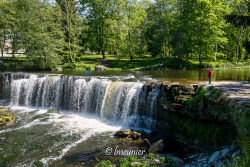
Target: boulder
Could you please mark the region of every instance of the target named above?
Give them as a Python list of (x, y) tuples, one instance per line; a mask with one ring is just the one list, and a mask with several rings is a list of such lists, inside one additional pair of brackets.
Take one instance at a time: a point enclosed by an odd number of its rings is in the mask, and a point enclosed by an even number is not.
[(52, 71), (59, 71), (60, 72), (64, 70), (60, 67), (56, 67), (58, 68), (53, 68)]
[(59, 114), (59, 110), (57, 109), (48, 109), (47, 113)]
[(219, 151), (217, 151), (212, 154), (212, 155), (209, 159), (209, 163), (214, 163), (219, 160), (221, 159), (221, 152)]
[(138, 139), (142, 136), (141, 135), (140, 133), (133, 130), (119, 130), (121, 131), (117, 131), (114, 135), (117, 137), (122, 138), (127, 138)]
[(158, 140), (157, 142), (153, 143), (150, 147), (148, 152), (151, 153), (157, 153), (162, 151), (164, 146), (163, 141), (164, 140)]
[(95, 71), (103, 71), (107, 70), (107, 67), (103, 66), (99, 66), (101, 65), (95, 67)]

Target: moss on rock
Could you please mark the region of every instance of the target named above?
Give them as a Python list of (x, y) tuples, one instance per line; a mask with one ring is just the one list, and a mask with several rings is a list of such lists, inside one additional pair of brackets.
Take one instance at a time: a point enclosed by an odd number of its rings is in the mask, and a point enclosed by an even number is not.
[(10, 109), (4, 108), (0, 108), (0, 126), (9, 125), (13, 124), (16, 118), (16, 116), (12, 113), (8, 110)]
[(48, 109), (47, 113), (55, 114), (59, 114), (60, 113), (58, 109)]

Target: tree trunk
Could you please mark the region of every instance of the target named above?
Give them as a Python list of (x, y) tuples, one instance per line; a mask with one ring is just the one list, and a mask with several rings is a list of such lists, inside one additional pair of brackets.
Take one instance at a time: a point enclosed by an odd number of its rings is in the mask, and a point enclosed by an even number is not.
[(3, 47), (5, 46), (3, 46), (1, 48), (1, 52), (2, 58), (3, 60), (4, 48)]
[(14, 50), (15, 46), (15, 42), (12, 42), (12, 47), (11, 45), (12, 49), (11, 47), (12, 51), (12, 52), (11, 55), (12, 53), (12, 58), (15, 58), (15, 48)]
[(4, 45), (5, 47), (4, 41), (1, 47), (1, 51), (2, 59), (3, 61), (4, 51)]
[(132, 62), (134, 58), (133, 56), (130, 56), (130, 61)]
[(69, 53), (70, 61), (73, 62), (73, 58), (71, 52), (71, 22), (69, 10), (69, 6), (68, 1), (65, 1), (66, 12), (67, 24), (68, 37), (68, 41)]
[(105, 51), (102, 51), (103, 60), (104, 59), (106, 58), (105, 53)]
[(202, 61), (201, 54), (199, 54), (199, 63), (202, 64)]
[(3, 43), (1, 47), (1, 51), (2, 59), (2, 61), (4, 56), (5, 42), (5, 32), (4, 30), (3, 39)]
[(241, 57), (241, 48), (240, 43), (241, 45), (241, 40), (243, 33), (243, 28), (241, 25), (240, 30), (240, 32), (239, 33), (237, 46), (236, 53), (237, 62), (239, 62)]

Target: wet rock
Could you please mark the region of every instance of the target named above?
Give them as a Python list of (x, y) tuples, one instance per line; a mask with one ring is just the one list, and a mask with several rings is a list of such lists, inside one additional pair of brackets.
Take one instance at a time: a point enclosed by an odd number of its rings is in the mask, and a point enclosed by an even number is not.
[(197, 165), (191, 164), (185, 164), (185, 166), (183, 167), (197, 167)]
[(6, 140), (6, 138), (4, 137), (0, 137), (0, 140)]
[(182, 109), (183, 109), (184, 106), (181, 104), (175, 103), (171, 103), (171, 107), (174, 111), (178, 111)]
[(226, 149), (221, 150), (221, 157), (224, 158), (229, 155), (230, 151), (227, 147)]
[(57, 109), (48, 109), (47, 113), (59, 114), (59, 110)]
[(95, 71), (106, 71), (107, 69), (107, 67), (103, 66), (96, 66), (95, 69)]
[(175, 101), (179, 103), (179, 104), (183, 104), (187, 101), (193, 97), (190, 95), (181, 95), (174, 97), (177, 99)]
[(174, 162), (179, 163), (183, 163), (184, 162), (181, 158), (173, 156), (168, 157), (171, 158)]
[(203, 159), (198, 159), (197, 162), (207, 162), (208, 159), (206, 158), (201, 158)]
[(170, 91), (171, 91), (173, 95), (193, 95), (195, 94), (194, 87), (189, 85), (173, 85), (170, 87)]
[(53, 68), (52, 71), (59, 71), (60, 72), (64, 70), (60, 67), (56, 67), (58, 68)]
[(156, 162), (154, 163), (160, 163), (160, 160), (156, 159), (152, 161)]
[(133, 140), (133, 143), (137, 145), (145, 146), (145, 147), (149, 148), (151, 145), (148, 139), (145, 139), (140, 138)]
[(220, 159), (221, 159), (221, 152), (219, 151), (217, 151), (213, 153), (211, 157), (210, 157), (208, 162), (210, 163), (214, 163)]
[(95, 157), (95, 159), (98, 163), (100, 161), (98, 157)]
[(157, 142), (153, 143), (149, 149), (150, 154), (151, 153), (155, 153), (160, 152), (162, 151), (164, 146), (163, 141), (164, 140), (158, 140)]
[(142, 136), (141, 135), (140, 133), (133, 130), (119, 130), (121, 131), (117, 131), (114, 135), (117, 137), (122, 138), (127, 138), (138, 139)]
[(197, 159), (199, 156), (199, 154), (193, 154), (187, 157), (190, 159)]
[(235, 152), (231, 155), (232, 157), (233, 158), (234, 158), (240, 155), (241, 153), (241, 151), (239, 150)]

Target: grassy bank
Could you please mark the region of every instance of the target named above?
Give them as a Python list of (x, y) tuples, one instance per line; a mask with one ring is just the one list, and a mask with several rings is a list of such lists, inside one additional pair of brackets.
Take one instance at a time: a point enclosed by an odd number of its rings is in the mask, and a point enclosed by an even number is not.
[[(202, 69), (210, 67), (217, 68), (250, 68), (250, 61), (234, 63), (234, 62), (223, 61), (223, 60), (215, 62), (205, 62), (200, 64), (198, 60), (192, 60), (180, 59), (172, 57), (163, 57), (165, 58), (157, 57), (152, 57), (149, 55), (140, 56), (135, 57), (133, 61), (128, 58), (118, 58), (112, 55), (106, 55), (106, 59), (102, 59), (102, 55), (85, 55), (78, 57), (74, 64), (70, 63), (64, 63), (58, 66), (68, 69), (83, 70), (95, 71), (95, 66), (102, 65), (107, 66), (108, 70), (115, 71), (122, 71), (122, 70), (126, 71), (131, 70), (131, 71), (146, 70), (153, 70), (174, 69), (178, 69), (182, 70), (185, 69), (189, 70), (196, 69)], [(4, 64), (0, 66), (2, 71), (16, 71), (20, 70), (25, 71), (38, 71), (40, 70), (37, 65), (29, 61), (26, 56), (19, 56), (15, 58), (10, 57), (4, 58)], [(44, 70), (49, 70), (47, 69), (41, 69)]]

